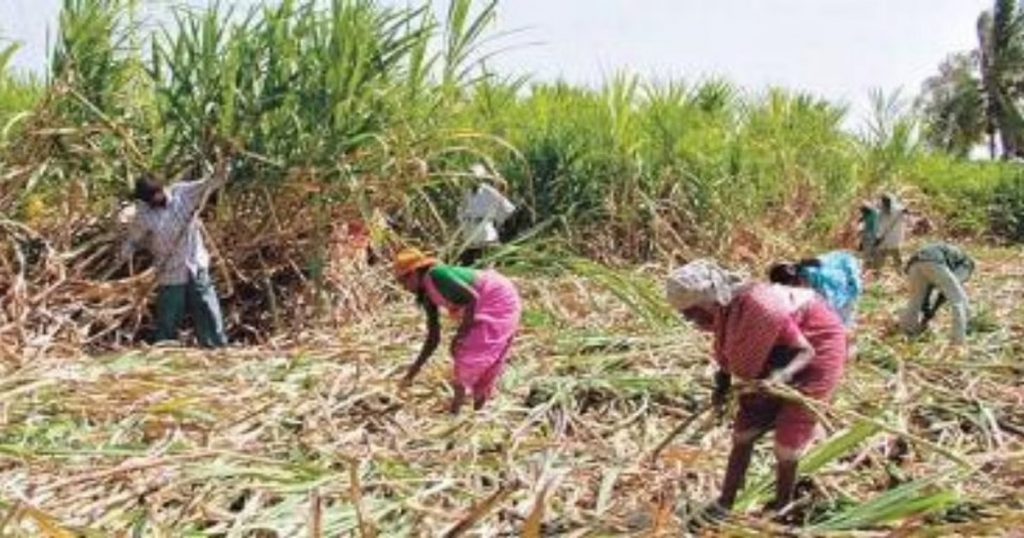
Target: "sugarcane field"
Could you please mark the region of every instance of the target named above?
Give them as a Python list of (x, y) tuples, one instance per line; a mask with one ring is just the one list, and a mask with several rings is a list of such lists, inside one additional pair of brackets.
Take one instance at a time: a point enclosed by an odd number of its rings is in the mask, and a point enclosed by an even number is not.
[(859, 537), (1024, 536), (1024, 85), (1024, 6), (1015, 0), (831, 3), (803, 0), (615, 3), (610, 0), (219, 0), (0, 0), (0, 537), (357, 537), (854, 536)]

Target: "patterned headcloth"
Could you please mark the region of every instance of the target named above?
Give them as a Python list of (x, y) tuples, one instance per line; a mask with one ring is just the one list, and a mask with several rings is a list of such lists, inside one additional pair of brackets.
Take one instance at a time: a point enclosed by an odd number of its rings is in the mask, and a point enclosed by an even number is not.
[(681, 311), (701, 303), (714, 302), (722, 306), (729, 305), (737, 291), (746, 284), (745, 280), (741, 275), (726, 270), (710, 259), (699, 259), (674, 270), (666, 280), (666, 292), (668, 301), (677, 311)]

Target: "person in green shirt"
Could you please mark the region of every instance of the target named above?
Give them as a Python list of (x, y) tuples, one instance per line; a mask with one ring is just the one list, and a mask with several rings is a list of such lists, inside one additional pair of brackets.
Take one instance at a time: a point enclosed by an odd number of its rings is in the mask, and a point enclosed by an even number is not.
[(860, 249), (863, 257), (867, 263), (872, 265), (876, 263), (876, 243), (878, 239), (878, 225), (880, 216), (878, 209), (868, 203), (861, 204), (860, 213), (861, 232)]
[(472, 395), (475, 409), (480, 410), (495, 393), (498, 381), (504, 370), (507, 357), (519, 328), (522, 307), (518, 291), (510, 280), (493, 270), (482, 270), (446, 265), (416, 249), (399, 251), (394, 264), (395, 275), (406, 290), (416, 295), (418, 302), (427, 315), (427, 332), (423, 347), (401, 383), (403, 388), (408, 387), (440, 342), (439, 309), (443, 308), (461, 322), (451, 344), (454, 366), (453, 378), (454, 396), (451, 406), (451, 412), (458, 415), (468, 392)]
[(891, 194), (885, 193), (880, 199), (877, 237), (874, 244), (874, 252), (877, 269), (883, 269), (887, 260), (892, 259), (897, 270), (902, 266), (902, 256), (901, 251), (905, 238), (905, 232), (910, 215), (910, 211)]
[(901, 325), (908, 334), (917, 334), (924, 330), (939, 308), (948, 301), (952, 310), (953, 316), (951, 331), (951, 341), (958, 346), (965, 342), (969, 315), (969, 301), (963, 285), (974, 272), (975, 263), (961, 248), (945, 243), (933, 243), (917, 251), (910, 259), (905, 269), (910, 285), (910, 298), (901, 318)]

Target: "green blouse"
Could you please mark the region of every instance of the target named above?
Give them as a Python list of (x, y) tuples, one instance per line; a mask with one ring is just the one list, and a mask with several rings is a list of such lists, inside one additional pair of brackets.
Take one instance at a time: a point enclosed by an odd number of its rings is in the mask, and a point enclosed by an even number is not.
[(473, 298), (466, 290), (466, 288), (473, 289), (479, 277), (479, 272), (473, 269), (462, 267), (440, 264), (429, 270), (426, 276), (431, 279), (437, 290), (447, 301), (455, 305), (463, 306), (472, 302)]

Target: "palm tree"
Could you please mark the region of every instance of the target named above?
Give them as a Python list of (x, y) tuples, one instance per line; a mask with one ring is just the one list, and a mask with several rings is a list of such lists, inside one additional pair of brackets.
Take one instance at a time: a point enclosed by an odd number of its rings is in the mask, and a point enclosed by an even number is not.
[[(942, 150), (960, 157), (967, 157), (973, 148), (984, 142), (990, 124), (987, 120), (985, 92), (978, 74), (979, 60), (977, 53), (960, 53), (949, 56), (940, 66), (938, 74), (925, 81), (922, 94), (917, 104), (922, 114), (924, 139), (931, 147)], [(990, 150), (994, 152), (994, 143)]]
[(996, 154), (996, 134), (998, 133), (1004, 159), (1024, 155), (1024, 121), (1018, 103), (1022, 83), (1024, 79), (1024, 18), (1016, 0), (996, 0), (992, 10), (981, 13), (977, 23), (979, 43), (979, 66), (986, 102), (986, 131), (988, 135), (990, 152), (993, 159)]

